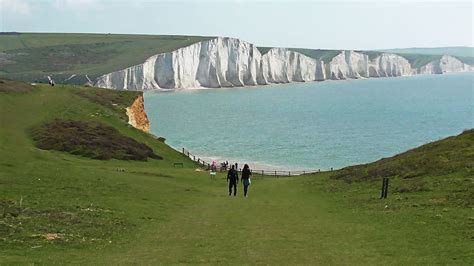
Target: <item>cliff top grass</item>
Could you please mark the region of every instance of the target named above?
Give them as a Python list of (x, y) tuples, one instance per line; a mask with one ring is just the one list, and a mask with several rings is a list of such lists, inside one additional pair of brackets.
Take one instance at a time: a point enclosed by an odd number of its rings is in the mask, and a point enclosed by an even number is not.
[[(447, 201), (451, 201), (455, 204), (466, 207), (470, 207), (474, 206), (474, 185), (473, 181), (474, 173), (474, 128), (466, 131), (457, 136), (450, 137), (424, 145), (389, 158), (384, 158), (372, 163), (347, 167), (340, 170), (331, 175), (331, 178), (343, 180), (347, 182), (354, 182), (380, 180), (385, 177), (397, 181), (399, 185), (395, 188), (397, 192), (420, 192), (433, 190), (442, 183), (446, 186), (451, 187), (455, 187), (456, 195), (453, 197), (448, 197), (443, 200)], [(458, 177), (450, 180), (450, 176)]]
[[(133, 65), (139, 64), (152, 55), (172, 51), (212, 37), (190, 36), (156, 35), (95, 34), (61, 33), (20, 33), (14, 34), (0, 35), (0, 76), (7, 76), (11, 78), (32, 81), (45, 79), (45, 75), (54, 75), (58, 83), (67, 83), (72, 74), (87, 75), (92, 79), (100, 75), (126, 68)], [(69, 80), (70, 83), (84, 84), (87, 80), (84, 76), (78, 76), (79, 80)]]
[(120, 93), (116, 93), (115, 91), (108, 89), (97, 88), (83, 87), (76, 87), (74, 91), (76, 94), (87, 99), (92, 102), (113, 110), (124, 120), (127, 121), (128, 117), (124, 111), (127, 107), (131, 106), (134, 101), (138, 96), (142, 96), (144, 92), (134, 91), (124, 91)]
[[(385, 52), (393, 53), (403, 57), (407, 59), (413, 68), (419, 68), (433, 61), (438, 60), (442, 57), (443, 54), (438, 54), (414, 53), (404, 52), (404, 49), (394, 49), (393, 51), (389, 50), (379, 51), (357, 50), (355, 51), (361, 53), (368, 55), (370, 61)], [(309, 49), (301, 48), (287, 48), (291, 51), (297, 52), (305, 55), (309, 57), (314, 59), (321, 60), (326, 63), (330, 62), (334, 57), (341, 53), (342, 50)], [(464, 53), (450, 53), (451, 50), (447, 49), (445, 54), (449, 55), (453, 54), (454, 57), (467, 64), (474, 65), (474, 56), (460, 56), (457, 54), (466, 54)], [(274, 47), (258, 47), (258, 49), (262, 55), (268, 53), (269, 50)], [(419, 48), (421, 49), (415, 51), (422, 51), (424, 48)], [(441, 52), (445, 50), (435, 50)]]
[(0, 93), (26, 93), (31, 92), (34, 88), (32, 85), (22, 82), (15, 81), (3, 79), (0, 79)]
[(341, 179), (349, 181), (357, 181), (375, 179), (379, 179), (385, 177), (398, 177), (406, 179), (413, 178), (419, 176), (440, 176), (455, 173), (466, 178), (474, 175), (474, 129), (466, 130), (456, 137), (449, 137), (445, 139), (427, 144), (421, 146), (389, 158), (384, 158), (373, 163), (353, 166), (348, 167), (340, 170), (331, 177)]
[[(474, 179), (463, 172), (449, 170), (456, 160), (468, 160), (473, 147), (460, 148), (459, 143), (470, 145), (465, 134), (438, 143), (439, 147), (425, 148), (414, 155), (412, 150), (396, 159), (404, 164), (404, 157), (437, 157), (434, 151), (450, 154), (450, 162), (436, 167), (447, 170), (435, 174), (425, 171), (411, 178), (391, 176), (388, 199), (380, 199), (380, 178), (360, 178), (358, 183), (332, 178), (338, 171), (289, 178), (253, 177), (249, 198), (242, 198), (242, 187), (238, 186), (238, 197), (228, 197), (225, 173), (218, 173), (215, 180), (185, 157), (154, 137), (131, 127), (121, 117), (122, 109), (111, 108), (77, 94), (79, 89), (95, 89), (58, 85), (54, 86), (38, 85), (28, 93), (0, 93), (0, 222), (0, 264), (187, 264), (194, 263), (217, 264), (376, 264), (387, 262), (395, 264), (470, 264), (474, 259), (472, 244), (473, 227), (472, 206), (464, 197)], [(30, 128), (51, 123), (57, 120), (106, 125), (115, 129), (121, 135), (146, 145), (164, 159), (143, 161), (121, 160), (97, 160), (61, 151), (38, 149), (29, 132)], [(183, 167), (175, 168), (173, 163), (183, 163)]]
[[(99, 34), (62, 33), (2, 33), (0, 37), (0, 77), (33, 82), (47, 81), (46, 76), (51, 74), (57, 83), (81, 85), (101, 75), (142, 63), (149, 57), (156, 54), (168, 52), (202, 41), (211, 39), (215, 37), (195, 36), (161, 35)], [(434, 53), (440, 53), (444, 51), (457, 57), (462, 61), (469, 64), (474, 64), (474, 55), (463, 50), (447, 47), (448, 48), (435, 50), (431, 49), (424, 50), (396, 49), (392, 51), (407, 57), (413, 67), (419, 67), (424, 65), (434, 58), (439, 58), (435, 55), (426, 54), (430, 51)], [(342, 50), (288, 48), (294, 51), (299, 52), (309, 57), (328, 62)], [(375, 51), (361, 51), (373, 58), (381, 52)], [(263, 55), (272, 47), (257, 47)]]

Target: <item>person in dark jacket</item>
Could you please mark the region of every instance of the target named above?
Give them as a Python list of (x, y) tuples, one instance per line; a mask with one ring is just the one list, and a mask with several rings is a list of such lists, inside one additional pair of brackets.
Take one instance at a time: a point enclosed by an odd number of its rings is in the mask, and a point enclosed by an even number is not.
[(241, 183), (242, 181), (244, 188), (244, 196), (247, 197), (248, 192), (248, 188), (251, 183), (251, 182), (250, 178), (252, 174), (250, 170), (248, 165), (246, 163), (242, 171)]
[(234, 169), (234, 165), (232, 165), (228, 172), (227, 177), (227, 181), (229, 184), (229, 196), (231, 196), (232, 190), (232, 186), (234, 190), (234, 196), (236, 196), (237, 187), (238, 179), (238, 172)]

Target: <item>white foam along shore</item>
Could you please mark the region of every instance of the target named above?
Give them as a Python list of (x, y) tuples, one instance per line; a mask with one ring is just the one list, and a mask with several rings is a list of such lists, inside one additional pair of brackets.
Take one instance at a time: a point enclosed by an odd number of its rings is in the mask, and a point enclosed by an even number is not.
[[(233, 164), (237, 163), (240, 171), (242, 167), (243, 169), (244, 164), (248, 164), (251, 170), (259, 172), (263, 170), (265, 173), (270, 174), (275, 171), (279, 172), (303, 172), (301, 171), (312, 172), (320, 170), (318, 169), (311, 169), (306, 167), (288, 166), (277, 165), (259, 161), (248, 160), (239, 158), (226, 158), (218, 156), (198, 155), (193, 153), (196, 157), (196, 161), (198, 158), (202, 161), (212, 164), (212, 162), (215, 162), (218, 170), (222, 162), (228, 162), (229, 166)], [(330, 169), (320, 169), (321, 171), (325, 171)], [(190, 155), (191, 159), (194, 158)]]
[(381, 53), (372, 58), (362, 52), (346, 50), (342, 51), (327, 62), (309, 57), (300, 53), (284, 48), (273, 48), (263, 55), (255, 45), (235, 38), (218, 37), (213, 39), (196, 43), (168, 53), (157, 54), (146, 59), (144, 63), (100, 76), (95, 80), (94, 85), (99, 87), (126, 90), (179, 90), (205, 88), (239, 87), (298, 82), (353, 79), (381, 77), (390, 77), (407, 76), (421, 74), (440, 74), (445, 73), (474, 71), (474, 66), (469, 65), (452, 56), (445, 55), (418, 68), (414, 68), (407, 59), (399, 55), (390, 53)]

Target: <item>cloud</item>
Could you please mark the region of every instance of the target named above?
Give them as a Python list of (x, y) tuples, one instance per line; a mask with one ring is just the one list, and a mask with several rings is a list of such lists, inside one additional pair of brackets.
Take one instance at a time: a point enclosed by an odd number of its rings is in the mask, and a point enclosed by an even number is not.
[(3, 15), (9, 13), (14, 13), (23, 15), (27, 15), (30, 14), (31, 10), (30, 4), (27, 1), (23, 0), (0, 0), (0, 15)]

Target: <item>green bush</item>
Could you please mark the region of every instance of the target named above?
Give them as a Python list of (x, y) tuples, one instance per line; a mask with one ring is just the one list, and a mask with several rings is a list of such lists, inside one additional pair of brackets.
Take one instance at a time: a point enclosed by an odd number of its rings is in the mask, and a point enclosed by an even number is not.
[(116, 129), (101, 123), (89, 121), (55, 120), (51, 122), (32, 128), (30, 133), (38, 148), (46, 150), (55, 150), (67, 152), (72, 154), (100, 160), (118, 159), (121, 160), (134, 160), (145, 161), (149, 158), (158, 159), (162, 159), (162, 157), (156, 155), (150, 147), (131, 138), (122, 135)]

